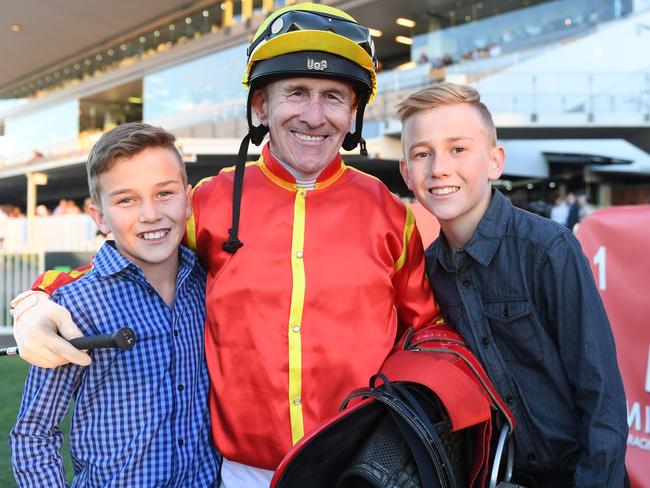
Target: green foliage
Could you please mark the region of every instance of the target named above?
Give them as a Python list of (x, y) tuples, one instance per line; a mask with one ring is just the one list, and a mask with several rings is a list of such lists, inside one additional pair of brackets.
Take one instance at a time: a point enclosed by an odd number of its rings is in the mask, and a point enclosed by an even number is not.
[[(18, 357), (1, 357), (0, 362), (0, 486), (4, 488), (12, 488), (16, 487), (12, 472), (11, 457), (8, 440), (9, 432), (14, 425), (21, 401), (24, 381), (28, 370), (28, 364)], [(63, 448), (66, 473), (71, 480), (72, 468), (69, 455), (68, 437), (70, 416), (69, 414), (61, 426), (66, 439)]]

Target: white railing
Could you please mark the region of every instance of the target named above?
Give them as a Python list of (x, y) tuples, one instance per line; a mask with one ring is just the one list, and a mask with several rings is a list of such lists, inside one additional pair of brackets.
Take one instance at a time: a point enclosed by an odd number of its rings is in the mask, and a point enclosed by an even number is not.
[(44, 271), (44, 260), (42, 252), (12, 252), (0, 251), (0, 327), (5, 326), (9, 326), (13, 323), (9, 313), (9, 302), (14, 296), (23, 291), (29, 289), (33, 281), (38, 275)]
[(44, 251), (96, 251), (96, 226), (88, 215), (82, 214), (80, 215), (70, 215), (39, 217), (34, 217), (34, 237), (30, 246), (28, 233), (29, 223), (27, 218), (11, 218), (6, 220), (6, 227), (4, 245), (4, 251), (21, 251), (28, 250), (33, 252)]

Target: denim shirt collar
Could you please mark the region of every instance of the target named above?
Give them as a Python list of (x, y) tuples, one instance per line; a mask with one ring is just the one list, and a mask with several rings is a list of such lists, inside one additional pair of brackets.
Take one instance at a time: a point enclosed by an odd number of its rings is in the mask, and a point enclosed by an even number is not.
[[(487, 267), (493, 258), (500, 244), (512, 215), (512, 209), (507, 199), (499, 190), (493, 189), (490, 205), (479, 223), (470, 240), (459, 252), (465, 252), (481, 265)], [(444, 233), (440, 232), (440, 236), (432, 250), (434, 255), (447, 272), (455, 272), (456, 268), (450, 247)]]

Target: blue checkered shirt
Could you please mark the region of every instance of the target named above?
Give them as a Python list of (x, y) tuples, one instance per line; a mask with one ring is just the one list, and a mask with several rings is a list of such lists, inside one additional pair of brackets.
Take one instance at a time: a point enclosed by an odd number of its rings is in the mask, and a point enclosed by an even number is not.
[(67, 486), (60, 452), (63, 436), (58, 426), (66, 414), (71, 398), (75, 398), (70, 437), (70, 450), (75, 473), (73, 487), (117, 486), (122, 487), (200, 487), (217, 486), (219, 455), (211, 445), (208, 400), (208, 374), (204, 355), (205, 273), (193, 253), (181, 246), (174, 303), (171, 309), (147, 281), (139, 267), (122, 257), (110, 243), (106, 243), (95, 257), (92, 270), (87, 276), (58, 290), (52, 298), (70, 311), (73, 319), (85, 335), (110, 333), (127, 325), (135, 330), (137, 341), (132, 350), (98, 349), (91, 352), (93, 363), (87, 367), (69, 365), (54, 369), (30, 368), (17, 421), (10, 435), (14, 474), (20, 487), (52, 487)]

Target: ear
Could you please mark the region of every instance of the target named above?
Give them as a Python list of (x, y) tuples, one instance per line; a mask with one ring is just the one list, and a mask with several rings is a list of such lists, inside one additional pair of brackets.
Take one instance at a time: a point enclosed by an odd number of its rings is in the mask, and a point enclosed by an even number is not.
[(111, 230), (105, 220), (103, 212), (100, 206), (96, 205), (93, 201), (88, 207), (88, 212), (90, 216), (95, 223), (99, 230), (105, 235), (111, 232)]
[[(268, 99), (266, 94), (266, 90), (263, 88), (255, 91), (252, 98), (251, 104), (253, 111), (253, 115), (257, 120), (260, 124), (268, 127)], [(253, 124), (257, 121), (253, 120)]]
[(497, 145), (492, 151), (490, 164), (490, 168), (488, 173), (488, 177), (489, 181), (498, 180), (501, 176), (504, 170), (505, 160), (505, 150), (503, 146)]
[(190, 218), (192, 214), (192, 205), (191, 200), (192, 190), (192, 186), (188, 184), (186, 188), (186, 216), (185, 218), (186, 220)]
[(349, 133), (354, 134), (356, 131), (356, 122), (357, 110), (358, 109), (354, 108), (351, 110), (349, 124)]
[(399, 163), (399, 166), (400, 172), (404, 181), (409, 189), (409, 190), (413, 191), (413, 188), (411, 183), (411, 179), (409, 173), (407, 160), (401, 159)]

